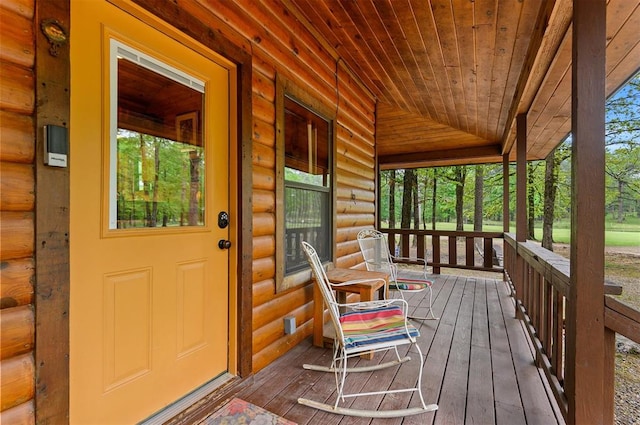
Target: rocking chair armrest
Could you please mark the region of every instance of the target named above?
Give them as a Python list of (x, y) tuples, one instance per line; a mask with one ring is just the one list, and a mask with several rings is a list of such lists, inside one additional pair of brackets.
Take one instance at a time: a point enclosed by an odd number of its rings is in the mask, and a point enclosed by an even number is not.
[(412, 262), (422, 264), (426, 269), (427, 263), (426, 259), (422, 258), (414, 257), (402, 257), (392, 256), (393, 261), (400, 260), (410, 261)]
[(386, 280), (382, 278), (367, 278), (365, 279), (361, 279), (351, 280), (340, 283), (330, 283), (331, 287), (338, 287), (351, 285), (370, 282), (379, 281), (386, 283)]
[(398, 275), (398, 273), (396, 260), (403, 260), (415, 263), (417, 263), (417, 265), (422, 266), (425, 276), (425, 280), (427, 277), (427, 260), (423, 258), (413, 257), (395, 257), (391, 256), (394, 262), (393, 266), (396, 268), (395, 274), (396, 272), (396, 278)]

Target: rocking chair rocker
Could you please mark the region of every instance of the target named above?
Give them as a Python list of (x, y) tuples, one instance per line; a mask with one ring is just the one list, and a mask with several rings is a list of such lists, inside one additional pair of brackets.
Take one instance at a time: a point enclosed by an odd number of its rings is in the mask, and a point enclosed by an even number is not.
[[(328, 309), (335, 333), (333, 359), (330, 367), (306, 364), (302, 366), (308, 370), (331, 372), (335, 374), (337, 397), (333, 405), (302, 398), (297, 401), (301, 404), (331, 413), (361, 417), (382, 418), (402, 417), (437, 410), (438, 406), (434, 404), (426, 405), (421, 390), (421, 381), (424, 359), (416, 339), (420, 332), (407, 320), (406, 313), (408, 305), (405, 300), (397, 299), (341, 304), (337, 302), (334, 293), (334, 288), (355, 283), (354, 281), (337, 284), (331, 284), (314, 248), (303, 240), (302, 246)], [(410, 360), (409, 356), (401, 358), (397, 348), (403, 345), (413, 345), (417, 351), (420, 364), (416, 387), (349, 394), (344, 394), (344, 389), (347, 372), (367, 372), (399, 365)], [(390, 394), (402, 392), (417, 392), (420, 400), (420, 407), (392, 410), (366, 410), (340, 407), (339, 403), (351, 397)], [(364, 353), (385, 351), (394, 349), (396, 359), (385, 363), (369, 366), (349, 368), (347, 363), (350, 358), (359, 356)], [(341, 309), (347, 310), (341, 313)]]
[(404, 301), (404, 293), (412, 293), (421, 292), (425, 290), (429, 290), (429, 314), (425, 317), (409, 316), (410, 319), (419, 320), (437, 320), (433, 313), (432, 302), (432, 286), (433, 282), (427, 278), (426, 260), (420, 258), (405, 258), (423, 267), (419, 278), (400, 277), (398, 273), (398, 268), (395, 260), (400, 259), (406, 259), (399, 257), (394, 257), (390, 254), (384, 234), (374, 229), (365, 229), (358, 232), (357, 239), (368, 271), (378, 271), (388, 273), (390, 277), (389, 282), (389, 291), (398, 291), (401, 297)]

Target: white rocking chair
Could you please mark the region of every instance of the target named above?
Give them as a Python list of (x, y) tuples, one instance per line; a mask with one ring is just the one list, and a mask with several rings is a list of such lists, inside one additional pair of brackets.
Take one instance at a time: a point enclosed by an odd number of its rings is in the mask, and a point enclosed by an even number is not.
[[(390, 254), (387, 242), (383, 233), (373, 229), (364, 229), (358, 233), (357, 238), (367, 269), (371, 271), (378, 271), (388, 273), (390, 277), (389, 282), (389, 291), (399, 291), (401, 299), (404, 299), (404, 293), (412, 293), (421, 292), (425, 290), (429, 290), (429, 311), (426, 317), (409, 316), (410, 319), (421, 320), (437, 320), (433, 313), (432, 302), (432, 289), (433, 281), (427, 278), (427, 265), (425, 259), (417, 258), (411, 258), (395, 257)], [(400, 277), (398, 273), (398, 268), (395, 260), (405, 259), (422, 266), (419, 278)]]
[[(426, 405), (421, 390), (421, 380), (424, 361), (422, 353), (416, 339), (420, 332), (407, 320), (406, 313), (408, 305), (404, 300), (399, 299), (340, 304), (335, 299), (334, 288), (355, 283), (351, 281), (340, 284), (331, 284), (315, 250), (311, 245), (303, 241), (302, 246), (323, 296), (324, 301), (328, 308), (335, 333), (333, 360), (330, 367), (306, 364), (302, 366), (308, 370), (331, 372), (335, 374), (337, 397), (333, 405), (302, 398), (297, 401), (301, 404), (331, 413), (361, 417), (382, 418), (402, 417), (437, 410), (438, 406), (434, 404)], [(367, 372), (399, 365), (410, 360), (409, 356), (401, 358), (397, 347), (408, 344), (414, 345), (418, 353), (420, 364), (416, 387), (398, 389), (345, 394), (344, 389), (347, 372)], [(392, 410), (366, 410), (340, 407), (338, 403), (352, 397), (400, 393), (403, 392), (417, 392), (420, 400), (420, 407)], [(394, 349), (396, 359), (382, 364), (349, 368), (347, 364), (349, 359), (365, 353), (386, 351)]]

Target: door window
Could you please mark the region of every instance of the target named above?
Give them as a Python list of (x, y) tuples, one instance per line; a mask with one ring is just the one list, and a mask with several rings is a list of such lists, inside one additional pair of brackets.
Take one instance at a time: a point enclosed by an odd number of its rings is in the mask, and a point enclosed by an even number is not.
[(204, 82), (153, 57), (115, 40), (111, 40), (111, 60), (110, 73), (111, 99), (109, 194), (109, 229), (146, 228), (160, 228), (186, 226), (203, 226), (205, 222), (205, 156), (202, 118), (204, 113), (205, 87)]

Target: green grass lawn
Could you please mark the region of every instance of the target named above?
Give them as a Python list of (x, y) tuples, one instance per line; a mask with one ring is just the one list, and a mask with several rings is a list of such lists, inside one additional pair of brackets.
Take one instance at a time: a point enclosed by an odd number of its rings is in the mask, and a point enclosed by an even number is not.
[[(640, 223), (615, 223), (607, 222), (605, 226), (605, 246), (640, 246)], [(553, 234), (555, 242), (562, 243), (570, 243), (570, 230), (567, 226), (568, 223), (559, 223), (554, 229)], [(502, 224), (492, 223), (483, 224), (483, 230), (489, 232), (502, 232)], [(455, 230), (455, 222), (437, 222), (437, 230)], [(535, 227), (535, 235), (537, 240), (542, 240), (542, 227)], [(471, 224), (464, 225), (465, 231), (473, 231), (473, 225)], [(511, 232), (515, 232), (515, 226), (512, 222), (511, 228)]]
[[(640, 231), (617, 231), (605, 230), (605, 246), (640, 246)], [(570, 229), (565, 228), (555, 229), (554, 227), (553, 236), (555, 242), (564, 243), (570, 243)], [(542, 228), (535, 228), (535, 234), (537, 241), (542, 239)]]

